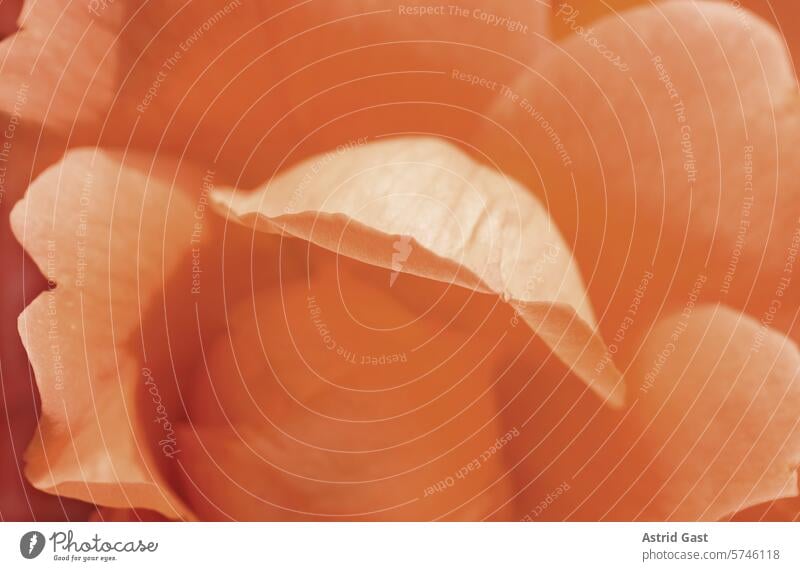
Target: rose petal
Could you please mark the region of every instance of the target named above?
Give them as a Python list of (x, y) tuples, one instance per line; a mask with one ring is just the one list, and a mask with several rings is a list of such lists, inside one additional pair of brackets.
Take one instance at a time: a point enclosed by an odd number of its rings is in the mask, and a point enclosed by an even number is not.
[(78, 0), (67, 3), (30, 2), (21, 20), (22, 31), (2, 43), (0, 108), (10, 110), (22, 85), (30, 92), (23, 116), (84, 141), (108, 144), (168, 148), (185, 156), (217, 162), (231, 182), (253, 184), (284, 164), (350, 140), (397, 130), (445, 129), (453, 136), (465, 136), (468, 124), (494, 95), (492, 90), (451, 77), (454, 69), (480, 76), (492, 71), (509, 78), (519, 70), (517, 61), (531, 56), (542, 42), (549, 15), (547, 2), (468, 0), (460, 5), (461, 13), (417, 15), (411, 10), (430, 7), (422, 0), (401, 3), (387, 0), (244, 2), (240, 0), (200, 0), (186, 4), (110, 2), (98, 0)]
[[(800, 354), (791, 340), (749, 317), (722, 306), (701, 305), (686, 313), (661, 320), (645, 341), (633, 365), (625, 372), (630, 402), (624, 410), (612, 410), (586, 398), (552, 372), (524, 389), (523, 398), (516, 399), (508, 411), (514, 423), (537, 427), (516, 439), (508, 450), (520, 488), (516, 502), (525, 519), (543, 521), (720, 520), (741, 512), (746, 519), (795, 517), (774, 509), (766, 514), (762, 503), (798, 496), (797, 469), (800, 458), (800, 422), (797, 417)], [(759, 505), (762, 509), (748, 515), (747, 507)], [(508, 376), (520, 378), (513, 370)]]
[(83, 519), (88, 507), (79, 503), (39, 492), (31, 487), (23, 475), (22, 459), (25, 448), (35, 430), (38, 416), (38, 401), (34, 378), (17, 330), (17, 318), (27, 304), (46, 288), (46, 282), (11, 232), (9, 217), (12, 205), (23, 196), (32, 179), (44, 168), (60, 158), (62, 144), (47, 134), (36, 132), (19, 122), (17, 117), (0, 117), (4, 141), (4, 160), (0, 161), (0, 257), (4, 263), (4, 282), (0, 303), (0, 373), (2, 389), (0, 393), (0, 422), (4, 427), (5, 436), (0, 435), (0, 464), (7, 467), (3, 482), (0, 486), (0, 518), (9, 521)]
[(620, 404), (624, 392), (613, 364), (599, 370), (596, 365), (606, 357), (604, 342), (594, 333), (592, 313), (570, 254), (545, 210), (515, 182), (475, 163), (451, 145), (437, 139), (405, 138), (377, 143), (309, 160), (268, 183), (262, 191), (250, 193), (214, 191), (219, 208), (240, 222), (266, 232), (281, 233), (300, 238), (369, 264), (456, 285), (477, 291), (501, 295), (541, 339), (590, 386), (613, 403)]
[(631, 405), (645, 442), (632, 453), (646, 454), (649, 465), (642, 472), (634, 491), (648, 490), (649, 498), (635, 506), (637, 518), (649, 520), (717, 520), (756, 504), (798, 495), (797, 469), (800, 464), (800, 421), (796, 413), (800, 407), (800, 353), (795, 343), (761, 323), (722, 306), (703, 306), (692, 317), (679, 316), (661, 321), (648, 338), (630, 373), (630, 378), (640, 380), (638, 400)]
[[(800, 203), (797, 192), (795, 150), (800, 140), (800, 99), (782, 39), (766, 24), (722, 3), (671, 2), (628, 11), (599, 21), (591, 29), (591, 36), (570, 35), (533, 73), (523, 74), (513, 88), (513, 96), (499, 101), (495, 116), (522, 144), (493, 126), (485, 133), (486, 144), (503, 169), (526, 181), (549, 207), (587, 278), (588, 291), (600, 314), (600, 329), (611, 338), (628, 328), (627, 341), (639, 337), (630, 330), (646, 326), (658, 315), (681, 310), (699, 277), (707, 279), (697, 294), (701, 300), (720, 301), (760, 317), (769, 311), (773, 299), (781, 296), (783, 305), (772, 318), (772, 325), (785, 332), (796, 332), (796, 309), (800, 303), (800, 283), (785, 281), (794, 272), (800, 237)], [(619, 340), (618, 351), (632, 354), (636, 348)]]
[(32, 124), (45, 125), (61, 135), (84, 135), (79, 128), (85, 124), (100, 125), (115, 93), (114, 62), (108, 55), (115, 38), (116, 21), (104, 23), (93, 19), (88, 2), (72, 1), (67, 3), (25, 2), (18, 20), (19, 31), (0, 42), (0, 110)]
[[(639, 5), (653, 5), (657, 0), (605, 0), (601, 3), (594, 0), (558, 0), (553, 7), (553, 34), (557, 37), (576, 32), (576, 26), (581, 26), (585, 29), (591, 27), (593, 23), (602, 17), (611, 14), (616, 14)], [(739, 11), (749, 10), (758, 15), (779, 30), (796, 60), (800, 51), (800, 31), (797, 17), (800, 13), (800, 8), (796, 3), (787, 2), (756, 0), (726, 0)]]
[(478, 520), (497, 510), (511, 495), (502, 448), (515, 433), (500, 429), (494, 390), (494, 370), (504, 355), (500, 336), (487, 344), (486, 327), (476, 321), (471, 330), (456, 329), (432, 316), (412, 311), (394, 296), (396, 288), (411, 287), (424, 280), (412, 277), (389, 286), (391, 271), (340, 257), (312, 248), (309, 279), (283, 283), (239, 304), (229, 316), (230, 329), (206, 350), (204, 363), (198, 367), (189, 402), (189, 421), (180, 433), (186, 489), (194, 507), (204, 519), (270, 520), (301, 519), (435, 519)]
[(189, 199), (172, 190), (169, 182), (138, 170), (100, 152), (85, 150), (72, 152), (38, 178), (12, 212), (12, 230), (45, 275), (56, 287), (40, 295), (19, 317), (19, 330), (33, 367), (42, 400), (42, 416), (37, 433), (27, 452), (27, 477), (39, 489), (112, 507), (154, 509), (173, 519), (192, 517), (162, 476), (152, 450), (139, 414), (151, 419), (155, 412), (141, 408), (136, 399), (145, 391), (138, 337), (141, 315), (158, 295), (165, 277), (189, 245), (193, 210)]

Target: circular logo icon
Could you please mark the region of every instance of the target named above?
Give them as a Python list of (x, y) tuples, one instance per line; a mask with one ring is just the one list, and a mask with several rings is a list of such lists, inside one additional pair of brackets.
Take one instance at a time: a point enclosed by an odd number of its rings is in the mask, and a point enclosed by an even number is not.
[(45, 546), (45, 536), (41, 533), (37, 531), (29, 531), (23, 535), (20, 541), (20, 551), (23, 557), (27, 559), (32, 559), (41, 554)]

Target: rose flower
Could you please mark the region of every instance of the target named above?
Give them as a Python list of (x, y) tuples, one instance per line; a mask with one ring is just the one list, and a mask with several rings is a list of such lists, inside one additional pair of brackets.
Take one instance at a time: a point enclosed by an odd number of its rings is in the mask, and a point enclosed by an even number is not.
[[(184, 4), (90, 0), (66, 4), (24, 3), (17, 30), (2, 42), (0, 102), (8, 119), (5, 184), (18, 199), (9, 215), (11, 232), (47, 282), (39, 288), (15, 257), (10, 271), (27, 304), (16, 322), (41, 401), (37, 427), (24, 452), (24, 477), (35, 489), (54, 496), (64, 517), (88, 515), (72, 499), (91, 505), (96, 518), (203, 520), (691, 520), (795, 518), (800, 444), (798, 331), (800, 212), (792, 155), (800, 138), (800, 97), (789, 54), (777, 30), (740, 8), (712, 2), (669, 2), (612, 12), (589, 24), (584, 4), (468, 1), (454, 7), (421, 3), (207, 0)], [(3, 370), (5, 408), (25, 399), (27, 370)], [(3, 482), (23, 478), (13, 466)]]

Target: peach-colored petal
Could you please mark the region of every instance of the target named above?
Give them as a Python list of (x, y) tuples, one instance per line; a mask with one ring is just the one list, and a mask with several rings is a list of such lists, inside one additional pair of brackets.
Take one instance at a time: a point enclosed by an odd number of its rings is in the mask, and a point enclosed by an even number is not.
[(594, 318), (570, 253), (543, 207), (512, 180), (474, 162), (455, 147), (441, 140), (422, 138), (388, 140), (313, 158), (275, 179), (258, 192), (216, 191), (215, 197), (224, 213), (260, 230), (298, 237), (366, 263), (392, 270), (396, 276), (406, 273), (501, 296), (560, 358), (600, 394), (619, 405), (624, 395), (615, 366), (596, 367), (606, 354), (604, 343), (593, 331)]
[(355, 138), (399, 130), (446, 130), (453, 136), (465, 136), (468, 124), (494, 95), (493, 91), (452, 76), (454, 70), (480, 76), (491, 70), (510, 79), (520, 69), (516, 61), (528, 58), (544, 43), (549, 14), (548, 2), (469, 0), (458, 5), (459, 14), (451, 14), (448, 5), (435, 13), (417, 12), (431, 5), (426, 1), (355, 0), (331, 2), (327, 0), (250, 2), (239, 0), (199, 0), (183, 3), (74, 0), (70, 2), (29, 2), (21, 21), (22, 31), (3, 42), (0, 54), (0, 104), (5, 110), (14, 105), (20, 87), (29, 91), (23, 116), (66, 134), (105, 144), (167, 147), (184, 155), (216, 161), (230, 182), (261, 180), (283, 164)]
[(394, 296), (394, 290), (424, 281), (413, 276), (389, 286), (391, 271), (343, 258), (324, 263), (335, 255), (325, 252), (311, 254), (313, 271), (309, 278), (262, 291), (255, 299), (244, 300), (230, 313), (230, 331), (207, 348), (188, 397), (189, 418), (179, 434), (183, 449), (184, 489), (198, 515), (210, 519), (357, 519), (378, 520), (481, 519), (498, 510), (511, 495), (502, 448), (520, 432), (500, 429), (493, 374), (503, 356), (498, 337), (487, 347), (480, 322), (468, 331), (411, 310)]
[(37, 2), (24, 2), (18, 23), (21, 30), (3, 40), (0, 47), (0, 108), (5, 112), (32, 124), (46, 125), (54, 131), (64, 135), (83, 135), (80, 127), (87, 124), (100, 125), (116, 91), (114, 62), (109, 52), (116, 35), (116, 17), (113, 22), (97, 20), (90, 9), (92, 2), (83, 1), (57, 2)]
[(124, 508), (134, 507), (155, 510), (173, 518), (192, 517), (160, 472), (148, 419), (164, 416), (156, 412), (153, 399), (138, 402), (142, 395), (152, 396), (138, 334), (142, 312), (156, 300), (166, 275), (189, 245), (193, 221), (191, 201), (179, 192), (171, 192), (170, 180), (152, 177), (105, 154), (91, 150), (72, 151), (60, 163), (45, 172), (31, 186), (25, 198), (12, 211), (12, 229), (52, 286), (25, 309), (19, 320), (19, 331), (33, 366), (43, 405), (38, 432), (28, 449), (26, 475), (37, 488), (103, 505)]
[(795, 151), (800, 140), (800, 96), (782, 39), (762, 21), (723, 3), (678, 1), (630, 10), (594, 23), (590, 35), (572, 34), (537, 67), (537, 73), (523, 73), (513, 88), (516, 100), (509, 96), (498, 101), (495, 115), (517, 140), (492, 125), (484, 135), (490, 156), (525, 182), (541, 197), (572, 246), (598, 314), (601, 329), (621, 353), (632, 353), (633, 330), (646, 327), (656, 315), (681, 309), (690, 298), (726, 303), (760, 318), (766, 315), (773, 326), (797, 338), (796, 313), (800, 300), (800, 281), (790, 278), (796, 273), (800, 223)]
[[(661, 321), (648, 338), (628, 377), (640, 386), (629, 387), (638, 392), (638, 400), (631, 405), (645, 442), (637, 451), (650, 450), (648, 466), (642, 473), (639, 490), (647, 489), (650, 495), (636, 506), (638, 518), (656, 520), (716, 520), (756, 504), (798, 495), (797, 469), (800, 464), (800, 353), (795, 343), (753, 319), (721, 306), (703, 306), (690, 318), (678, 316)], [(644, 493), (630, 496), (643, 499)]]
[[(585, 29), (592, 27), (598, 19), (609, 14), (616, 14), (639, 5), (645, 6), (666, 0), (604, 0), (600, 2), (593, 0), (556, 0), (552, 8), (553, 20), (552, 28), (554, 36), (558, 37), (579, 31), (578, 25)], [(800, 53), (800, 28), (798, 28), (798, 16), (800, 16), (800, 7), (797, 3), (778, 0), (720, 0), (726, 1), (739, 11), (749, 10), (758, 15), (780, 31), (793, 55), (796, 69)]]
[[(785, 336), (744, 315), (722, 306), (700, 305), (689, 314), (672, 316), (659, 322), (644, 343), (633, 365), (625, 373), (629, 396), (627, 408), (615, 411), (581, 395), (571, 383), (560, 381), (552, 371), (537, 379), (505, 413), (517, 425), (525, 419), (538, 430), (515, 440), (508, 452), (521, 491), (515, 500), (525, 519), (543, 521), (719, 520), (740, 512), (743, 519), (794, 519), (791, 509), (798, 496), (797, 469), (800, 458), (800, 424), (798, 420), (800, 357), (796, 344)], [(787, 503), (780, 508), (769, 503), (785, 498)]]
[(0, 120), (7, 145), (4, 151), (5, 161), (0, 161), (0, 258), (3, 262), (4, 279), (0, 302), (0, 386), (0, 423), (7, 436), (0, 435), (0, 464), (6, 467), (0, 489), (0, 519), (12, 521), (36, 519), (43, 520), (82, 519), (87, 508), (77, 502), (39, 492), (30, 486), (23, 474), (22, 459), (25, 448), (36, 428), (38, 413), (38, 395), (25, 351), (17, 330), (17, 318), (29, 302), (46, 287), (46, 282), (11, 232), (9, 215), (15, 202), (23, 196), (32, 179), (45, 167), (58, 159), (60, 143), (48, 135), (35, 133), (14, 118), (3, 116)]

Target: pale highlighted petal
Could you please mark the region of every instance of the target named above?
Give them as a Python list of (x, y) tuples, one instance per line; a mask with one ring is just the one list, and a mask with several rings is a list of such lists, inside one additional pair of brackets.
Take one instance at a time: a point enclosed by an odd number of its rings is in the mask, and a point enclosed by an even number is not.
[[(531, 71), (521, 74), (512, 90), (518, 99), (501, 98), (493, 116), (508, 133), (491, 124), (485, 134), (487, 152), (507, 172), (526, 182), (546, 204), (573, 248), (599, 318), (601, 330), (611, 338), (634, 313), (626, 339), (633, 340), (654, 318), (682, 309), (700, 276), (706, 280), (698, 299), (724, 303), (761, 319), (779, 288), (783, 301), (771, 325), (797, 339), (795, 309), (800, 301), (800, 280), (782, 286), (781, 279), (797, 272), (793, 253), (800, 244), (800, 202), (798, 198), (796, 149), (800, 139), (800, 96), (783, 41), (775, 30), (751, 15), (724, 3), (677, 1), (629, 10), (603, 19), (569, 36)], [(636, 347), (620, 341), (620, 353), (633, 354)]]
[(597, 364), (606, 361), (605, 345), (594, 330), (594, 319), (579, 276), (566, 245), (544, 209), (518, 183), (476, 163), (447, 142), (422, 137), (383, 141), (311, 159), (269, 182), (260, 192), (217, 191), (214, 195), (222, 213), (263, 231), (298, 237), (361, 262), (500, 296), (518, 311), (522, 319), (570, 367), (598, 393), (619, 405), (624, 391), (613, 363), (601, 368)]
[(16, 204), (11, 217), (13, 231), (52, 285), (25, 309), (19, 319), (19, 331), (34, 370), (43, 405), (38, 432), (28, 448), (26, 474), (36, 488), (106, 506), (155, 510), (171, 518), (192, 518), (191, 514), (161, 474), (158, 447), (150, 429), (155, 417), (161, 416), (150, 399), (140, 402), (145, 392), (150, 397), (138, 333), (142, 314), (158, 297), (165, 277), (189, 246), (193, 209), (188, 198), (172, 190), (169, 183), (127, 166), (116, 159), (91, 149), (71, 152), (61, 162), (43, 173), (30, 187), (25, 199)]

